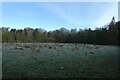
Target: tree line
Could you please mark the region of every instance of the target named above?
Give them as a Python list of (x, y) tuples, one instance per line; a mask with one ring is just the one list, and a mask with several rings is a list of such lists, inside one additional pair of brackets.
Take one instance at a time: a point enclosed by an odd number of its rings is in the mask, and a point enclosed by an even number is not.
[(119, 22), (115, 22), (115, 21), (114, 17), (113, 17), (110, 23), (107, 25), (103, 27), (97, 28), (94, 30), (89, 29), (91, 28), (85, 29), (79, 29), (78, 32), (76, 28), (74, 29), (69, 30), (65, 28), (55, 29), (57, 30), (51, 31), (47, 31), (41, 28), (35, 28), (37, 29), (30, 28), (29, 27), (27, 28), (22, 29), (24, 30), (20, 29), (13, 29), (9, 30), (9, 27), (4, 27), (0, 28), (0, 29), (2, 32), (2, 42), (5, 43), (34, 43), (42, 42), (45, 43), (49, 42), (52, 43), (75, 43), (92, 44), (109, 45), (119, 45), (120, 36), (119, 32), (120, 28), (120, 20)]

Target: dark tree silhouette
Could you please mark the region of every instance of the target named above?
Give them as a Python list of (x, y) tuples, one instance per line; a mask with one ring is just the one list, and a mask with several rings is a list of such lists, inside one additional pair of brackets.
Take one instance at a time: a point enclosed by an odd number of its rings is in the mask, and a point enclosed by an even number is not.
[(93, 44), (110, 45), (117, 45), (119, 44), (120, 46), (120, 43), (117, 42), (120, 40), (120, 20), (119, 22), (115, 22), (115, 20), (114, 16), (109, 24), (104, 26), (100, 28), (96, 28), (95, 30), (91, 30), (90, 28), (82, 30), (82, 29), (77, 30), (76, 28), (74, 29), (69, 30), (65, 28), (60, 28), (59, 30), (49, 31), (48, 32), (45, 30), (41, 28), (35, 28), (37, 29), (29, 28), (25, 28), (22, 30), (21, 28), (20, 30), (12, 29), (11, 28), (10, 32), (8, 27), (3, 27), (1, 28), (2, 32), (2, 42), (28, 42), (26, 43), (31, 42), (46, 42), (63, 43), (78, 43)]

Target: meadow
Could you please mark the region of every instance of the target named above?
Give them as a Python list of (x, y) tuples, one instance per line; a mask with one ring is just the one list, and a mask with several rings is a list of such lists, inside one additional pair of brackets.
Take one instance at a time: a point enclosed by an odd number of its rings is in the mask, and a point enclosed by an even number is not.
[(74, 44), (68, 43), (3, 43), (2, 46), (2, 74), (3, 78), (114, 78), (118, 77), (118, 47), (116, 46), (112, 46), (96, 45), (86, 44), (82, 44), (72, 43)]

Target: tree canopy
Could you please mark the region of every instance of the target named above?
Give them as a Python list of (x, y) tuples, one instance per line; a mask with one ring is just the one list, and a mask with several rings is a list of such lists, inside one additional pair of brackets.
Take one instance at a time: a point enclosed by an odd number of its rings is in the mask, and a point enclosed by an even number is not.
[(37, 29), (29, 28), (29, 27), (22, 29), (24, 30), (20, 29), (13, 29), (9, 30), (9, 27), (2, 27), (0, 30), (2, 30), (2, 42), (8, 42), (12, 43), (16, 42), (23, 43), (25, 42), (30, 43), (47, 42), (62, 43), (80, 43), (91, 44), (95, 44), (112, 45), (116, 45), (120, 44), (117, 42), (120, 40), (120, 36), (119, 32), (120, 28), (120, 22), (116, 22), (115, 24), (115, 19), (114, 16), (109, 24), (104, 26), (105, 27), (96, 28), (95, 30), (91, 30), (91, 28), (86, 29), (82, 30), (84, 29), (79, 29), (78, 32), (76, 28), (69, 30), (65, 28), (55, 29), (57, 30), (51, 31), (47, 31), (41, 28), (35, 28)]

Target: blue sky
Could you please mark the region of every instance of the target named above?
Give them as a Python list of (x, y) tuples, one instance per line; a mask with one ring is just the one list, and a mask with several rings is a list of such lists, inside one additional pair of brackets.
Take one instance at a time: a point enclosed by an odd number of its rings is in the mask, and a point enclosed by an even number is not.
[(48, 31), (58, 29), (62, 27), (69, 29), (74, 28), (80, 29), (89, 28), (93, 29), (97, 27), (101, 27), (106, 24), (110, 22), (112, 17), (115, 16), (116, 22), (118, 19), (118, 3), (116, 2), (3, 2), (2, 5), (2, 24), (0, 24), (0, 26), (8, 27), (13, 28), (22, 29), (26, 27), (38, 28), (42, 28)]

